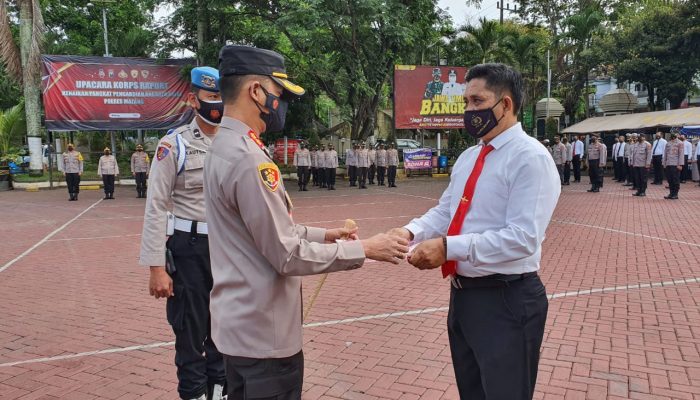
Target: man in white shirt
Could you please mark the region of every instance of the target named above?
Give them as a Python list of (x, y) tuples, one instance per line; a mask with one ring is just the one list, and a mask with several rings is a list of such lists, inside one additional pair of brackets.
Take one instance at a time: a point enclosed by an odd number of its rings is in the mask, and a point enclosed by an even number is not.
[[(696, 139), (695, 144), (695, 148), (694, 152), (695, 156), (693, 159), (693, 163), (695, 163), (698, 170), (699, 175), (700, 173), (700, 140)], [(700, 187), (700, 182), (699, 185)]]
[(574, 175), (574, 182), (580, 182), (581, 178), (581, 160), (584, 154), (584, 147), (583, 136), (579, 137), (574, 136), (574, 139), (572, 143), (572, 163)]
[(420, 243), (409, 256), (409, 262), (420, 269), (433, 269), (442, 266), (442, 277), (449, 277), (452, 285), (448, 321), (449, 340), (460, 399), (503, 399), (516, 400), (531, 399), (534, 392), (539, 357), (548, 305), (545, 289), (537, 273), (540, 267), (541, 245), (561, 191), (559, 176), (554, 162), (547, 149), (524, 132), (516, 119), (523, 100), (523, 82), (520, 73), (502, 64), (482, 64), (471, 68), (467, 74), (465, 129), (473, 137), (481, 140), (480, 144), (466, 150), (458, 159), (453, 169), (449, 186), (442, 195), (437, 206), (404, 227), (392, 229), (391, 233)]
[(625, 145), (626, 147), (625, 139), (625, 135), (620, 135), (617, 142), (613, 145), (613, 151), (612, 151), (614, 170), (614, 180), (618, 182), (624, 182), (624, 174), (623, 170), (627, 167), (624, 165)]
[(663, 184), (663, 156), (665, 148), (667, 141), (663, 137), (662, 132), (658, 131), (656, 134), (656, 138), (652, 145), (652, 162), (654, 174), (654, 179), (652, 184), (657, 185)]
[(684, 162), (683, 171), (681, 172), (680, 183), (686, 183), (687, 180), (692, 180), (690, 165), (690, 161), (692, 153), (692, 145), (690, 141), (686, 139), (686, 135), (680, 135), (679, 138), (683, 144), (684, 152)]

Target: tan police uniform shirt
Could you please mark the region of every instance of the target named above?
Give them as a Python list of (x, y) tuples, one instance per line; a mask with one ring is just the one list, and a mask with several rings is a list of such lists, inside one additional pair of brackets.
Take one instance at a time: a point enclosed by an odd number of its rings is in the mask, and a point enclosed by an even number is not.
[(570, 143), (566, 143), (565, 145), (566, 149), (566, 162), (571, 162), (573, 157), (572, 150), (572, 146)]
[(369, 149), (368, 152), (369, 157), (369, 161), (370, 165), (376, 165), (376, 150), (374, 149)]
[(565, 145), (561, 143), (553, 145), (553, 149), (552, 154), (554, 161), (556, 165), (560, 165), (564, 164), (565, 161), (566, 163), (567, 154), (567, 150)]
[(294, 154), (294, 164), (292, 165), (300, 167), (307, 166), (307, 167), (311, 165), (311, 158), (310, 153), (308, 149), (297, 149)]
[(650, 166), (652, 158), (652, 148), (651, 144), (645, 141), (637, 143), (633, 149), (631, 154), (632, 164), (633, 167), (645, 167)]
[(684, 144), (678, 138), (667, 142), (665, 149), (663, 160), (663, 166), (684, 166), (685, 162), (684, 155)]
[(326, 156), (324, 164), (325, 166), (326, 164), (326, 168), (332, 168), (334, 169), (338, 167), (338, 155), (336, 151), (334, 150), (330, 150), (326, 152)]
[(636, 150), (636, 148), (638, 144), (638, 142), (634, 142), (625, 146), (625, 158), (627, 158), (627, 161), (629, 166), (633, 166), (633, 155)]
[(326, 157), (327, 151), (325, 150), (318, 152), (317, 167), (318, 168), (326, 168)]
[(98, 165), (98, 176), (107, 175), (119, 175), (119, 167), (117, 162), (115, 156), (111, 155), (104, 155), (100, 157)]
[(605, 165), (605, 153), (604, 148), (600, 142), (595, 144), (591, 143), (588, 148), (588, 160), (599, 160), (599, 165), (601, 166)]
[(381, 149), (377, 150), (377, 166), (380, 167), (386, 167), (387, 165), (387, 151), (384, 149)]
[(63, 162), (63, 173), (83, 173), (83, 157), (81, 153), (75, 150), (72, 151), (67, 151), (62, 154)]
[[(176, 217), (192, 221), (205, 222), (206, 216), (204, 208), (203, 177), (204, 160), (212, 140), (201, 132), (195, 119), (189, 124), (177, 129), (160, 140), (151, 168), (146, 202), (139, 263), (145, 266), (165, 266), (165, 252), (167, 217), (167, 212), (171, 210), (170, 203), (172, 203), (172, 212)], [(177, 133), (181, 133), (185, 143), (186, 157), (182, 172), (178, 175), (178, 156)]]
[(370, 165), (369, 154), (367, 149), (360, 149), (356, 151), (357, 155), (357, 167), (360, 168), (368, 168)]
[(310, 154), (310, 167), (312, 168), (316, 168), (318, 164), (318, 156), (317, 151), (311, 151)]
[(132, 154), (131, 159), (131, 172), (136, 173), (149, 172), (149, 167), (150, 159), (146, 151), (139, 152), (137, 151)]
[(213, 282), (210, 305), (212, 339), (223, 354), (253, 358), (280, 358), (292, 356), (302, 349), (302, 314), (301, 276), (359, 268), (363, 263), (366, 256), (359, 240), (324, 245), (325, 229), (309, 227), (295, 224), (291, 215), (291, 204), (278, 168), (259, 146), (260, 140), (254, 131), (238, 120), (224, 117), (205, 163), (205, 192)]
[(396, 149), (389, 149), (391, 150), (387, 150), (387, 162), (389, 166), (398, 166), (399, 164), (398, 150)]

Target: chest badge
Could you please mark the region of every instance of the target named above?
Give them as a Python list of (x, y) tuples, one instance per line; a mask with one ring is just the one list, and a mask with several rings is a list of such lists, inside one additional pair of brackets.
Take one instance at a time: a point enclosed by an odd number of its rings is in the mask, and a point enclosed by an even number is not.
[(280, 172), (276, 165), (272, 163), (263, 163), (258, 166), (258, 172), (261, 179), (266, 188), (274, 193), (280, 185)]

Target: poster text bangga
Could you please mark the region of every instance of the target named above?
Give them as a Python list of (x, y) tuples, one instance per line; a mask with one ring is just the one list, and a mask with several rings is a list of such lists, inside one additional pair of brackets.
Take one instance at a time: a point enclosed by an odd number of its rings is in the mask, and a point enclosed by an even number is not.
[(160, 129), (166, 129), (179, 126), (190, 120), (191, 109), (186, 102), (189, 84), (180, 71), (193, 60), (171, 60), (62, 56), (43, 56), (44, 73), (42, 83), (47, 129), (52, 131), (81, 130)]
[(459, 129), (464, 127), (463, 118), (465, 107), (463, 96), (467, 69), (463, 67), (440, 67), (428, 66), (396, 65), (394, 75), (395, 124), (397, 129)]

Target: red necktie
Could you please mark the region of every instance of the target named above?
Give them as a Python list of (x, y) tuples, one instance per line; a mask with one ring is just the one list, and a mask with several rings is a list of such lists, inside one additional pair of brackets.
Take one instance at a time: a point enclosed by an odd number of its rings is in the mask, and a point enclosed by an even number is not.
[[(495, 148), (490, 145), (482, 147), (472, 171), (465, 185), (463, 194), (456, 211), (452, 219), (448, 229), (447, 236), (458, 235), (461, 231), (462, 226), (469, 210), (474, 193), (477, 181), (483, 169), (486, 156)], [(456, 274), (457, 265), (456, 261), (447, 260), (442, 266), (442, 270), (443, 278)]]

